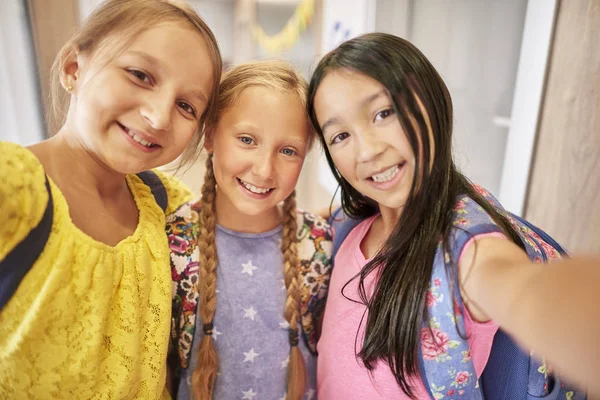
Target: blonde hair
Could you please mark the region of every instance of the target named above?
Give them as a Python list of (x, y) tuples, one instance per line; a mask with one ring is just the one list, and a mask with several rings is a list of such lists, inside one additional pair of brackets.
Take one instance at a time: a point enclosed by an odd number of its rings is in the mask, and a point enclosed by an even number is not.
[[(199, 288), (200, 302), (199, 310), (203, 323), (204, 336), (199, 347), (197, 365), (192, 375), (192, 386), (195, 400), (208, 400), (212, 399), (218, 366), (218, 359), (212, 336), (213, 323), (216, 307), (216, 273), (217, 257), (215, 239), (216, 216), (215, 211), (216, 183), (213, 170), (212, 153), (207, 157), (205, 179), (203, 184), (200, 217), (199, 249), (200, 253), (200, 284)], [(283, 226), (281, 250), (283, 254), (285, 284), (287, 293), (284, 311), (284, 316), (289, 325), (290, 359), (288, 366), (287, 391), (287, 400), (299, 400), (303, 397), (306, 383), (306, 372), (304, 359), (299, 347), (300, 291), (299, 262), (296, 243), (297, 237), (296, 203), (294, 190), (285, 200), (283, 207)], [(261, 86), (287, 93), (296, 93), (303, 104), (306, 105), (307, 82), (287, 63), (282, 61), (257, 61), (236, 66), (226, 73), (221, 83), (217, 107), (217, 118), (233, 105), (243, 90), (253, 86)], [(312, 130), (309, 134), (311, 143), (314, 136)]]
[(81, 53), (91, 55), (107, 44), (106, 39), (111, 36), (120, 35), (117, 45), (111, 49), (111, 55), (115, 56), (129, 45), (138, 34), (160, 23), (171, 22), (184, 22), (196, 29), (206, 42), (213, 66), (213, 89), (206, 109), (200, 119), (198, 131), (182, 157), (183, 162), (193, 159), (200, 148), (200, 143), (204, 135), (205, 127), (211, 125), (216, 117), (216, 102), (222, 67), (222, 61), (218, 45), (213, 33), (207, 25), (190, 6), (183, 2), (175, 0), (107, 0), (91, 13), (60, 51), (53, 64), (51, 74), (50, 110), (48, 118), (50, 122), (51, 129), (58, 130), (65, 122), (68, 97), (61, 86), (60, 73), (64, 66), (66, 60), (65, 56), (75, 49)]

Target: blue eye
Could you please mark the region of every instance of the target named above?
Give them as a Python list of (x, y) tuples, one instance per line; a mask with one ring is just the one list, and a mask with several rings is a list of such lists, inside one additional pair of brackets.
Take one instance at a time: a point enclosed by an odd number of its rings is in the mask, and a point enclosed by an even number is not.
[(288, 148), (284, 148), (282, 151), (283, 154), (287, 156), (293, 156), (297, 154), (293, 149)]
[(329, 144), (333, 144), (338, 143), (344, 140), (348, 137), (349, 137), (349, 133), (345, 132), (343, 132), (341, 133), (336, 135), (331, 139), (331, 143)]
[(254, 144), (254, 140), (250, 137), (246, 136), (241, 136), (243, 137), (239, 137), (239, 139), (243, 144), (250, 145)]

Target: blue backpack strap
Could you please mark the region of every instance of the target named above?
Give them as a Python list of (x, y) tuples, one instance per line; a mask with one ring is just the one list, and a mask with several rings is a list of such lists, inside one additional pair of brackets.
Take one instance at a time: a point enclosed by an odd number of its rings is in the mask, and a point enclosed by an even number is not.
[(362, 220), (353, 218), (349, 216), (344, 213), (342, 207), (340, 207), (334, 211), (331, 216), (328, 220), (328, 222), (332, 229), (333, 234), (333, 238), (332, 261), (335, 262), (335, 257), (341, 245), (347, 236)]
[(47, 176), (45, 184), (48, 195), (48, 200), (45, 211), (38, 225), (30, 231), (28, 235), (0, 262), (0, 312), (12, 297), (17, 289), (21, 281), (30, 270), (43, 251), (50, 235), (53, 221), (53, 200), (50, 186)]
[(150, 170), (138, 173), (137, 175), (142, 181), (146, 185), (150, 188), (153, 195), (157, 203), (161, 208), (163, 212), (166, 211), (168, 204), (168, 198), (165, 186), (164, 185), (156, 173)]
[(530, 222), (514, 214), (509, 213), (512, 218), (518, 221), (522, 224), (526, 226), (534, 232), (545, 242), (551, 246), (555, 249), (562, 255), (568, 255), (567, 251), (557, 242), (549, 235), (546, 232), (534, 225)]

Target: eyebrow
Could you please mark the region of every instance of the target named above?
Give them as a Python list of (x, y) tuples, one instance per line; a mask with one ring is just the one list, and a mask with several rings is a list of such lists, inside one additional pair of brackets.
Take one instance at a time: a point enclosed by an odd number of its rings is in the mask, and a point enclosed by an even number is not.
[(125, 53), (128, 54), (133, 55), (142, 58), (151, 64), (152, 64), (160, 68), (160, 64), (157, 58), (147, 53), (140, 51), (134, 50), (130, 50)]
[[(162, 68), (159, 60), (155, 57), (145, 52), (135, 50), (131, 50), (126, 53), (137, 56), (143, 59), (154, 66), (160, 71)], [(195, 97), (201, 101), (208, 103), (208, 97), (203, 90), (199, 89), (189, 91), (190, 95)]]
[[(387, 90), (383, 89), (379, 91), (364, 98), (360, 103), (360, 107), (363, 108), (367, 106), (373, 102), (381, 97), (387, 97)], [(337, 116), (333, 116), (335, 117), (330, 118), (322, 125), (321, 129), (324, 133), (327, 127), (340, 123), (341, 119)]]

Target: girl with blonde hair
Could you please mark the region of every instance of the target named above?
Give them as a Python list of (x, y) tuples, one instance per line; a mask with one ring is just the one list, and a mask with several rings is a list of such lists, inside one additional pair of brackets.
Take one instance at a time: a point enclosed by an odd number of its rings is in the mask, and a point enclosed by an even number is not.
[(316, 386), (315, 378), (317, 323), (323, 312), (331, 261), (331, 231), (324, 219), (296, 208), (294, 189), (305, 158), (314, 138), (305, 109), (306, 83), (288, 64), (277, 61), (263, 61), (236, 66), (225, 75), (220, 87), (217, 125), (207, 132), (206, 147), (209, 153), (201, 200), (182, 206), (168, 222), (172, 271), (175, 289), (173, 307), (173, 342), (180, 380), (177, 398), (214, 399), (291, 399), (314, 398)]
[[(56, 104), (57, 133), (51, 138), (27, 148), (11, 143), (0, 143), (0, 337), (0, 398), (55, 399), (153, 399), (170, 397), (165, 389), (171, 299), (168, 244), (164, 229), (166, 213), (173, 212), (190, 197), (184, 186), (158, 172), (145, 171), (174, 161), (191, 143), (192, 152), (203, 135), (203, 125), (213, 117), (222, 63), (215, 37), (200, 17), (189, 6), (166, 0), (109, 0), (98, 7), (61, 50), (54, 65), (55, 103), (68, 99), (67, 110)], [(44, 241), (30, 241), (46, 231)], [(166, 200), (162, 210), (158, 198)], [(39, 255), (29, 246), (38, 247)], [(159, 187), (163, 196), (155, 195)]]

